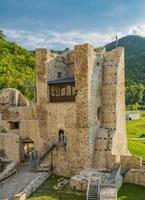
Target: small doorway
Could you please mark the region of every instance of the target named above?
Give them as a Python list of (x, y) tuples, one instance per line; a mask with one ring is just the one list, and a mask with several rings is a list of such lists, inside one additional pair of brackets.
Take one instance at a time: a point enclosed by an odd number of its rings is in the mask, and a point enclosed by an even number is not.
[(33, 151), (35, 148), (33, 140), (29, 138), (26, 138), (22, 140), (22, 148), (23, 156), (22, 154), (23, 159), (21, 160), (25, 161), (28, 161), (29, 157), (29, 153)]

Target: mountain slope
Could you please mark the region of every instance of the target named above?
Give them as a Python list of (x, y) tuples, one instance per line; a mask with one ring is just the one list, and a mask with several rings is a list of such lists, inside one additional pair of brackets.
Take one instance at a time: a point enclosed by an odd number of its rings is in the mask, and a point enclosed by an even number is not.
[[(121, 39), (118, 40), (118, 46), (122, 46), (125, 47), (125, 58), (126, 66), (125, 70), (126, 74), (126, 84), (129, 85), (133, 83), (143, 83), (145, 86), (145, 38), (143, 37), (132, 35), (121, 38)], [(113, 50), (111, 49), (115, 48), (116, 42), (112, 42), (112, 43), (106, 45), (106, 49), (109, 50)]]

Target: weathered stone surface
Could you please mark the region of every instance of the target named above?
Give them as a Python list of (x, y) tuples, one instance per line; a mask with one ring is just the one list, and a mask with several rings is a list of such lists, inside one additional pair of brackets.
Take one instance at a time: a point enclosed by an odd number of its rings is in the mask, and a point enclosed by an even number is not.
[(7, 165), (4, 171), (0, 173), (0, 182), (5, 179), (12, 175), (13, 174), (17, 172), (18, 168), (18, 162), (16, 161), (12, 161), (8, 164)]
[(138, 169), (142, 167), (142, 158), (141, 157), (129, 156), (121, 156), (120, 158), (120, 162), (123, 167), (127, 167), (131, 169)]
[(13, 200), (24, 200), (28, 197), (41, 185), (42, 185), (43, 182), (51, 175), (49, 171), (49, 173), (46, 173), (42, 172), (44, 173), (39, 175), (41, 176), (39, 176), (30, 182), (29, 185), (24, 188), (21, 192), (14, 195)]
[(100, 200), (117, 200), (117, 189), (112, 187), (103, 187), (102, 189), (101, 187), (100, 196)]
[[(45, 179), (51, 175), (47, 172), (38, 172), (40, 173), (29, 172), (29, 165), (25, 163), (26, 164), (23, 164), (15, 174), (11, 176), (7, 179), (3, 180), (0, 184), (0, 199), (11, 199), (13, 198), (15, 194), (20, 193), (26, 188), (26, 192), (23, 194), (29, 194), (29, 193), (31, 190), (34, 191), (32, 187), (37, 188), (37, 186), (40, 186)], [(26, 197), (25, 195), (22, 197)]]
[(145, 169), (133, 169), (129, 170), (125, 176), (124, 182), (132, 183), (135, 184), (145, 186)]
[(21, 92), (16, 89), (12, 88), (8, 88), (6, 89), (0, 90), (0, 104), (4, 104), (12, 106), (27, 106), (29, 105), (29, 101), (25, 98)]
[(20, 137), (18, 135), (9, 133), (0, 133), (0, 150), (4, 150), (5, 154), (5, 156), (8, 160), (12, 161), (10, 160), (16, 160), (18, 163), (20, 160)]

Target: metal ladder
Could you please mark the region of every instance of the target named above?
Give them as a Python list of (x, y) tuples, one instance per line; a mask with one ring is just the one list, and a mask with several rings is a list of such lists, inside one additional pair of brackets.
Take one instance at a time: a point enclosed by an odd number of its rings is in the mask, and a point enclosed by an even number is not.
[(99, 200), (100, 198), (100, 179), (98, 178), (96, 173), (90, 173), (88, 183), (87, 192), (87, 196), (86, 200)]

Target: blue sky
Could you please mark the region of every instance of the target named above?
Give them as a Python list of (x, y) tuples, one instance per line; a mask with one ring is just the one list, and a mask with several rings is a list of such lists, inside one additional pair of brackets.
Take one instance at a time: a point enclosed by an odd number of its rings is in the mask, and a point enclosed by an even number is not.
[(31, 49), (39, 47), (46, 47), (52, 49), (62, 49), (66, 47), (72, 48), (73, 45), (78, 43), (89, 42), (96, 46), (101, 46), (111, 41), (115, 38), (115, 34), (117, 33), (119, 37), (130, 34), (137, 34), (145, 36), (145, 0), (0, 0), (0, 29), (3, 29), (9, 40), (15, 41), (24, 47)]

